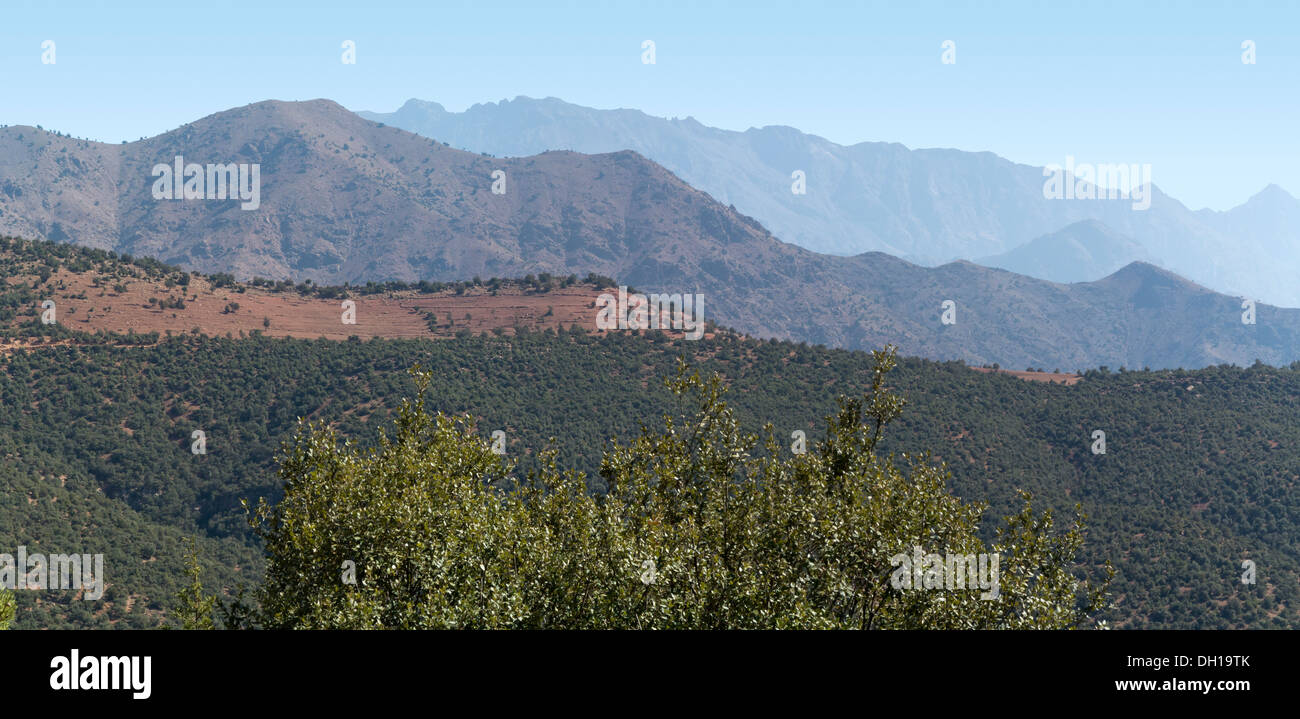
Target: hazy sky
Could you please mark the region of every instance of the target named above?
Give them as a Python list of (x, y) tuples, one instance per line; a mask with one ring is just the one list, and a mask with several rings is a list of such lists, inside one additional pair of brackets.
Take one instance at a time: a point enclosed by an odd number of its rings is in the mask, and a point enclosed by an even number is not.
[[(838, 142), (893, 141), (910, 146), (988, 150), (1016, 161), (1039, 165), (1066, 161), (1150, 163), (1153, 182), (1192, 208), (1231, 208), (1272, 182), (1300, 196), (1300, 2), (1129, 2), (1054, 0), (1038, 2), (681, 2), (335, 2), (173, 2), (0, 0), (0, 123), (40, 125), (81, 137), (114, 142), (156, 134), (213, 112), (265, 99), (330, 98), (354, 110), (392, 111), (411, 96), (436, 101), (452, 110), (522, 95), (557, 98), (599, 108), (628, 107), (730, 129), (776, 124), (790, 125)], [(942, 42), (955, 42), (956, 64), (941, 63)], [(356, 42), (356, 64), (341, 62), (344, 40)], [(1255, 42), (1257, 64), (1243, 64), (1243, 41)], [(655, 65), (642, 63), (644, 40), (655, 41)], [(54, 40), (54, 64), (42, 63), (42, 42)]]

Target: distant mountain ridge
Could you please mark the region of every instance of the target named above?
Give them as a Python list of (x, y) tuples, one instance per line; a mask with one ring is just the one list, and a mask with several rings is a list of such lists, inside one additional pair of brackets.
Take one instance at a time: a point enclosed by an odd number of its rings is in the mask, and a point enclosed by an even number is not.
[[(868, 142), (845, 146), (788, 127), (772, 126), (737, 132), (708, 127), (693, 119), (659, 119), (635, 110), (596, 110), (558, 100), (520, 97), (512, 101), (478, 104), (460, 113), (448, 112), (438, 103), (411, 100), (392, 113), (361, 112), (362, 117), (404, 128), (467, 150), (515, 157), (561, 148), (590, 154), (631, 149), (668, 168), (688, 183), (756, 218), (779, 238), (816, 251), (844, 255), (877, 250), (927, 265), (999, 255), (1082, 220), (1096, 220), (1138, 243), (1165, 266), (1210, 288), (1293, 308), (1300, 305), (1300, 201), (1273, 184), (1240, 207), (1224, 212), (1192, 211), (1158, 189), (1160, 167), (1154, 167), (1150, 209), (1134, 211), (1129, 200), (1050, 200), (1043, 197), (1043, 169), (1015, 163), (988, 152), (966, 152), (948, 149), (911, 149), (896, 143)], [(793, 194), (791, 173), (805, 172), (807, 194)], [(1104, 158), (1077, 158), (1081, 163)]]
[(1057, 232), (1042, 236), (1003, 254), (976, 260), (980, 264), (1055, 282), (1068, 283), (1092, 281), (1108, 276), (1135, 261), (1158, 264), (1158, 260), (1132, 239), (1119, 234), (1096, 220), (1085, 220), (1070, 225)]
[[(877, 348), (889, 342), (916, 356), (1069, 370), (1103, 365), (1158, 368), (1262, 361), (1281, 365), (1300, 359), (1300, 312), (1259, 305), (1256, 325), (1242, 325), (1240, 302), (1148, 265), (1132, 265), (1102, 281), (1065, 286), (961, 261), (928, 269), (876, 251), (847, 257), (818, 254), (778, 240), (757, 221), (719, 203), (631, 150), (595, 156), (563, 151), (507, 160), (468, 153), (394, 127), (380, 127), (325, 99), (306, 102), (262, 102), (213, 115), (141, 142), (106, 146), (24, 127), (0, 128), (0, 233), (50, 239), (147, 256), (201, 271), (336, 284), (394, 279), (448, 281), (542, 273), (610, 276), (644, 291), (702, 293), (705, 318), (750, 334), (853, 348)], [(244, 212), (238, 200), (154, 200), (151, 168), (179, 155), (197, 163), (259, 163), (261, 184), (259, 209)], [(955, 324), (940, 322), (944, 301), (955, 302)]]

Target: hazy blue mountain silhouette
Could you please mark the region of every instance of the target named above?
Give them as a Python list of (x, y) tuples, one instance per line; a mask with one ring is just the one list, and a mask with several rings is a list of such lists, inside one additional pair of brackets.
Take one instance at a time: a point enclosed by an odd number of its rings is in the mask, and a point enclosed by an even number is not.
[(1085, 220), (1069, 225), (1061, 230), (1035, 239), (1008, 252), (976, 260), (979, 264), (1062, 283), (1086, 282), (1103, 278), (1136, 261), (1151, 263), (1158, 262), (1141, 245), (1109, 228), (1097, 220)]

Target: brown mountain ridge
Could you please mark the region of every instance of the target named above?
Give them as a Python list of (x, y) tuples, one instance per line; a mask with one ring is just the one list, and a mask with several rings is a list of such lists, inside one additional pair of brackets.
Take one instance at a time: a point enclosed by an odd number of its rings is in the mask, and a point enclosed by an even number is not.
[[(611, 276), (646, 291), (701, 293), (707, 318), (750, 334), (860, 349), (895, 343), (907, 354), (1015, 367), (1046, 366), (1073, 369), (1100, 365), (1168, 367), (1264, 361), (1278, 365), (1300, 359), (1300, 311), (1258, 306), (1256, 325), (1242, 324), (1240, 302), (1138, 262), (1099, 282), (1061, 285), (961, 262), (926, 269), (880, 253), (843, 257), (822, 255), (779, 241), (753, 220), (697, 191), (663, 168), (630, 151), (591, 155), (560, 151), (506, 160), (460, 151), (405, 131), (367, 121), (330, 101), (262, 102), (222, 112), (138, 142), (109, 146), (21, 126), (0, 129), (0, 232), (152, 257), (198, 271), (332, 284), (390, 280), (450, 281), (542, 273)], [(242, 211), (239, 200), (154, 200), (154, 165), (172, 163), (177, 155), (189, 163), (256, 163), (260, 169), (260, 206)], [(946, 299), (956, 306), (956, 324), (941, 322)]]

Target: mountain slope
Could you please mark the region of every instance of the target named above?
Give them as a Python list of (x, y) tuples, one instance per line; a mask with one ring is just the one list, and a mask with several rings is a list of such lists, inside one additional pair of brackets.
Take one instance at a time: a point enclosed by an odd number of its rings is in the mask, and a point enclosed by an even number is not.
[[(175, 268), (64, 244), (0, 240), (0, 334), (22, 336), (21, 347), (4, 342), (0, 361), (0, 547), (105, 554), (106, 590), (102, 602), (80, 600), (73, 591), (18, 592), (19, 627), (157, 626), (185, 580), (183, 536), (198, 537), (210, 589), (257, 584), (262, 564), (239, 500), (278, 496), (275, 459), (301, 418), (335, 427), (347, 438), (368, 444), (414, 386), (407, 369), (418, 363), (436, 379), (428, 400), (440, 411), (473, 414), (482, 437), (500, 428), (522, 477), (551, 446), (561, 466), (583, 469), (598, 490), (601, 451), (612, 436), (627, 441), (676, 405), (662, 384), (683, 357), (704, 373), (719, 372), (731, 386), (727, 396), (748, 432), (772, 423), (778, 439), (799, 428), (816, 442), (838, 394), (859, 395), (874, 363), (870, 354), (747, 338), (722, 329), (695, 341), (656, 333), (596, 332), (521, 321), (519, 334), (406, 335), (406, 329), (364, 310), (350, 331), (369, 340), (316, 340), (227, 332), (261, 324), (241, 310), (257, 302), (277, 317), (314, 314), (338, 301), (331, 288), (245, 286), (222, 277), (182, 276)], [(1032, 382), (952, 364), (904, 358), (888, 382), (908, 404), (884, 437), (883, 453), (929, 451), (952, 472), (951, 489), (964, 499), (989, 501), (992, 518), (1018, 510), (1017, 489), (1033, 492), (1037, 505), (1066, 512), (1080, 502), (1090, 517), (1085, 562), (1115, 562), (1117, 604), (1109, 617), (1122, 627), (1283, 627), (1300, 625), (1298, 540), (1300, 441), (1300, 366), (1086, 373), (1067, 384)], [(1159, 304), (1189, 289), (1174, 275), (1137, 263), (1097, 284), (1141, 306)], [(138, 313), (129, 334), (79, 331), (89, 303), (115, 320), (144, 292), (185, 293), (185, 306)], [(493, 313), (500, 296), (461, 286), (453, 297), (477, 319)], [(411, 298), (410, 289), (351, 288), (361, 308), (363, 299)], [(43, 325), (34, 317), (40, 297), (58, 297), (59, 324)], [(1239, 582), (1244, 557), (1259, 563), (1259, 585)], [(199, 331), (162, 337), (175, 313)], [(1108, 452), (1098, 455), (1088, 450), (1094, 430), (1106, 431)], [(234, 300), (242, 306), (229, 316), (204, 307)], [(191, 441), (196, 430), (206, 433), (205, 453), (194, 454)], [(530, 295), (560, 302), (565, 288)], [(331, 332), (325, 320), (308, 330)]]
[[(898, 340), (903, 347), (924, 346), (928, 357), (959, 359), (1010, 357), (1003, 365), (1070, 369), (1100, 366), (1200, 367), (1220, 363), (1247, 365), (1258, 359), (1273, 364), (1281, 364), (1300, 340), (1300, 311), (1257, 305), (1255, 325), (1242, 324), (1241, 300), (1220, 295), (1147, 263), (1134, 263), (1097, 282), (1061, 285), (959, 261), (928, 270), (875, 252), (850, 259), (857, 267), (846, 275), (870, 278), (869, 306), (858, 324), (844, 332), (846, 346), (871, 347)], [(956, 324), (939, 324), (942, 302), (950, 299), (956, 304)]]
[[(1210, 288), (1291, 307), (1300, 307), (1300, 251), (1299, 201), (1278, 188), (1267, 191), (1277, 202), (1242, 212), (1191, 211), (1153, 186), (1149, 210), (1134, 210), (1131, 200), (1045, 200), (1043, 169), (1011, 162), (990, 153), (937, 149), (912, 150), (895, 143), (871, 142), (845, 146), (787, 127), (765, 127), (736, 132), (707, 127), (692, 119), (667, 120), (632, 110), (596, 110), (553, 99), (520, 99), (475, 105), (462, 113), (451, 113), (435, 103), (412, 100), (394, 113), (361, 112), (364, 117), (402, 127), (466, 149), (506, 156), (526, 155), (557, 148), (593, 153), (632, 149), (667, 167), (691, 184), (757, 218), (779, 238), (816, 251), (840, 254), (881, 251), (925, 264), (998, 255), (1081, 220), (1094, 219), (1139, 242), (1162, 264)], [(800, 169), (807, 175), (807, 194), (793, 194), (791, 174)], [(1079, 163), (1103, 163), (1113, 158), (1076, 158)]]
[(1113, 273), (1132, 262), (1140, 261), (1152, 264), (1155, 260), (1141, 245), (1094, 220), (1085, 220), (1068, 226), (1057, 232), (1042, 236), (1008, 252), (977, 260), (978, 264), (1004, 269), (1021, 274), (1061, 283), (1083, 282), (1097, 280)]
[[(1145, 289), (1103, 283), (1065, 286), (961, 262), (926, 269), (877, 252), (848, 257), (821, 255), (777, 240), (757, 222), (695, 190), (663, 168), (630, 151), (590, 156), (563, 151), (505, 161), (455, 150), (405, 131), (370, 123), (326, 100), (296, 103), (265, 102), (210, 116), (155, 138), (121, 146), (97, 145), (20, 127), (0, 129), (0, 225), (15, 231), (138, 255), (209, 272), (333, 283), (397, 280), (461, 281), (475, 276), (519, 277), (533, 273), (605, 275), (651, 292), (701, 293), (706, 318), (757, 336), (787, 338), (856, 349), (895, 343), (908, 355), (1072, 369), (1102, 365), (1195, 367), (1222, 362), (1285, 364), (1300, 357), (1300, 312), (1259, 308), (1257, 326), (1241, 325), (1239, 302), (1178, 279), (1156, 304), (1133, 302)], [(180, 154), (192, 162), (260, 163), (260, 207), (242, 211), (238, 200), (154, 200), (151, 168)], [(957, 303), (957, 324), (940, 322), (943, 301)], [(1164, 274), (1140, 273), (1143, 283), (1165, 288)], [(505, 194), (493, 194), (493, 172), (505, 172)], [(1148, 334), (1165, 338), (1153, 347)]]

